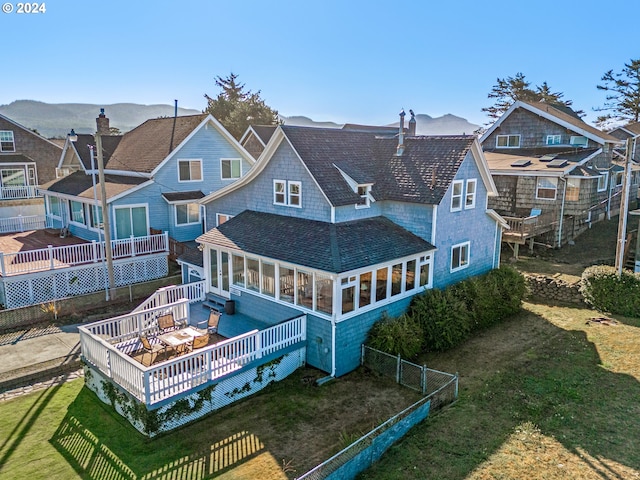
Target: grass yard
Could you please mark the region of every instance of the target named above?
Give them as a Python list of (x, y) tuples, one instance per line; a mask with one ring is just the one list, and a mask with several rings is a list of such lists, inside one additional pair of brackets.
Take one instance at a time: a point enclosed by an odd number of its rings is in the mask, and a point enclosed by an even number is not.
[(460, 396), (457, 404), (430, 418), (415, 428), (386, 454), (375, 467), (361, 475), (361, 479), (439, 479), (632, 479), (640, 477), (640, 320), (615, 317), (618, 323), (611, 325), (588, 321), (599, 314), (589, 309), (526, 303), (524, 312), (505, 324), (484, 333), (452, 351), (427, 356), (424, 360), (431, 368), (460, 372)]
[(145, 479), (289, 479), (306, 472), (400, 410), (421, 398), (417, 393), (360, 370), (319, 387), (313, 385), (316, 378), (325, 375), (315, 370), (301, 369), (284, 381), (273, 385), (260, 394), (235, 404), (190, 425), (152, 440), (140, 434), (108, 406), (99, 401), (92, 392), (83, 387), (83, 380), (75, 381), (0, 403), (0, 479)]

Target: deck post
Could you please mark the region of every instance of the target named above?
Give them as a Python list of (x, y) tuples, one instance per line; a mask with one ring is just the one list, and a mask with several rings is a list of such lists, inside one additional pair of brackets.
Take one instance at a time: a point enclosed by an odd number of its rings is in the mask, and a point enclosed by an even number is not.
[(48, 249), (50, 264), (50, 269), (53, 270), (54, 268), (54, 264), (53, 249), (52, 245), (48, 245)]
[(95, 240), (92, 240), (92, 247), (93, 263), (97, 263), (98, 262), (97, 253), (97, 244)]
[(4, 277), (6, 276), (5, 265), (4, 253), (2, 252), (0, 252), (0, 275)]
[(132, 257), (136, 256), (135, 251), (135, 243), (134, 238), (136, 238), (132, 235), (130, 236), (131, 248), (131, 255)]
[(262, 344), (262, 335), (260, 331), (259, 331), (255, 333), (256, 342), (255, 340), (256, 350), (256, 358), (259, 358), (258, 359), (263, 357)]

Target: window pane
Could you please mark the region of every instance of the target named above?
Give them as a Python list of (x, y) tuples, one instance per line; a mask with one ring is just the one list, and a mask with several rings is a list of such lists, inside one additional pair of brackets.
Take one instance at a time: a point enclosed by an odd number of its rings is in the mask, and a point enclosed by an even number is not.
[(217, 250), (214, 249), (210, 249), (210, 272), (211, 286), (214, 288), (218, 288), (218, 275)]
[(460, 249), (459, 247), (452, 249), (452, 261), (451, 268), (454, 269), (459, 267), (460, 265)]
[(279, 272), (280, 288), (280, 300), (290, 303), (294, 303), (294, 270), (291, 268), (280, 266)]
[(200, 162), (198, 161), (191, 161), (190, 164), (190, 179), (193, 180), (201, 180), (201, 173)]
[(267, 262), (262, 262), (262, 293), (270, 296), (275, 297), (275, 264)]
[(50, 212), (51, 214), (60, 217), (61, 215), (61, 208), (60, 199), (56, 197), (51, 197), (51, 196), (47, 198), (49, 198), (49, 202)]
[(377, 270), (376, 275), (376, 301), (384, 300), (387, 296), (387, 288), (388, 268), (386, 267)]
[(246, 259), (247, 267), (247, 274), (246, 285), (249, 290), (255, 291), (259, 291), (260, 280), (259, 263), (259, 259), (248, 258)]
[(85, 223), (84, 218), (84, 213), (83, 204), (79, 202), (74, 201), (70, 201), (71, 219), (72, 221), (84, 224)]
[(221, 252), (221, 260), (220, 264), (221, 270), (221, 288), (224, 292), (229, 290), (229, 253), (225, 252)]
[(232, 257), (233, 281), (234, 286), (235, 285), (244, 287), (245, 283), (244, 274), (244, 257), (239, 255), (233, 254)]
[(420, 265), (420, 279), (419, 279), (421, 287), (425, 286), (429, 284), (429, 275), (430, 265), (429, 263), (425, 263)]
[(187, 205), (176, 205), (176, 223), (179, 225), (184, 224), (188, 222), (187, 213)]
[(102, 207), (94, 205), (90, 207), (90, 214), (91, 226), (95, 228), (102, 228), (103, 226), (102, 211)]
[(300, 270), (298, 270), (297, 275), (297, 304), (306, 307), (310, 309), (313, 307), (313, 276), (311, 273)]
[(286, 202), (286, 197), (285, 186), (284, 182), (280, 182), (278, 181), (274, 183), (274, 202), (277, 204), (285, 204)]
[(332, 314), (333, 310), (333, 282), (330, 278), (316, 274), (316, 309), (321, 312)]
[(179, 162), (179, 180), (184, 181), (186, 181), (190, 179), (190, 175), (189, 162), (185, 161), (181, 161), (183, 162)]
[(344, 314), (353, 311), (355, 307), (355, 285), (351, 285), (342, 289), (342, 313)]
[(231, 163), (231, 174), (232, 178), (240, 178), (241, 174), (241, 161), (239, 160), (233, 160)]
[(409, 291), (415, 289), (415, 280), (416, 260), (412, 260), (407, 262), (407, 269), (405, 275), (405, 291)]
[(222, 177), (223, 179), (227, 179), (231, 178), (231, 161), (229, 160), (222, 160), (221, 163)]
[(131, 215), (133, 227), (133, 235), (137, 237), (141, 236), (145, 236), (148, 234), (146, 212), (146, 207), (133, 207), (131, 210)]
[(25, 176), (24, 170), (20, 169), (9, 169), (1, 171), (1, 182), (3, 186), (22, 186), (26, 185)]
[(401, 293), (402, 285), (402, 264), (397, 264), (392, 266), (392, 272), (391, 295), (393, 296)]
[(359, 305), (361, 307), (368, 306), (371, 302), (371, 296), (372, 276), (372, 272), (367, 272), (360, 275)]

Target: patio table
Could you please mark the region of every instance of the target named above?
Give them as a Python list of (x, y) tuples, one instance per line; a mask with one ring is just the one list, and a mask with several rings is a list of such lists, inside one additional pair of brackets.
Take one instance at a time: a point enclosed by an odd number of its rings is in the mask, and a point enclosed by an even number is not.
[(188, 343), (192, 342), (195, 337), (201, 336), (204, 334), (192, 327), (188, 327), (162, 334), (157, 337), (163, 344), (173, 348), (178, 352), (180, 350), (184, 351), (184, 349)]

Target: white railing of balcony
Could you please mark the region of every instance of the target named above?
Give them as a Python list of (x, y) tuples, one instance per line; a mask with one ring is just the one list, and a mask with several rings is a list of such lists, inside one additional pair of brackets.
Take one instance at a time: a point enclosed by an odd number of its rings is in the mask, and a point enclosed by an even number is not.
[(21, 232), (32, 230), (40, 230), (46, 228), (47, 224), (47, 217), (43, 215), (35, 215), (31, 216), (20, 216), (0, 219), (0, 234), (8, 233)]
[(132, 311), (135, 312), (152, 308), (168, 304), (174, 302), (179, 299), (184, 298), (188, 299), (190, 303), (194, 303), (204, 301), (206, 296), (205, 287), (206, 289), (206, 281), (200, 281), (173, 286), (162, 287), (155, 292), (141, 304)]
[[(92, 241), (88, 243), (55, 247), (50, 245), (45, 249), (41, 249), (12, 253), (0, 253), (0, 274), (3, 276), (68, 267), (82, 264), (97, 263), (105, 259), (105, 242)], [(168, 233), (141, 237), (134, 237), (124, 240), (112, 240), (113, 259), (164, 252), (168, 252)]]
[(40, 197), (43, 196), (39, 193), (38, 186), (33, 186), (28, 185), (24, 186), (0, 186), (0, 200), (4, 200), (27, 199)]
[[(247, 364), (289, 346), (306, 340), (306, 314), (261, 331), (255, 330), (210, 346), (149, 367), (144, 366), (117, 349), (116, 343), (132, 338), (133, 333), (125, 335), (121, 334), (118, 326), (124, 321), (125, 328), (134, 330), (134, 322), (129, 322), (128, 317), (146, 315), (152, 310), (146, 310), (137, 313), (99, 322), (79, 328), (83, 358), (90, 363), (141, 401), (150, 405), (190, 390), (205, 383), (232, 373)], [(152, 332), (155, 326), (147, 325), (146, 332)], [(167, 308), (166, 306), (152, 309), (157, 312)], [(184, 298), (178, 304), (187, 305), (188, 301)], [(145, 317), (137, 321), (145, 325)]]

